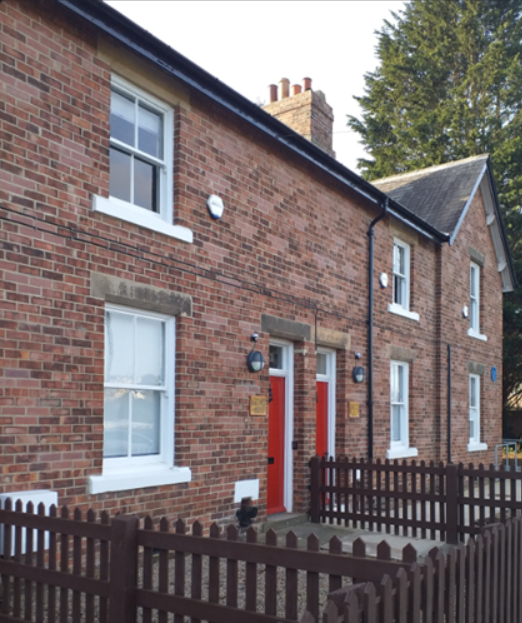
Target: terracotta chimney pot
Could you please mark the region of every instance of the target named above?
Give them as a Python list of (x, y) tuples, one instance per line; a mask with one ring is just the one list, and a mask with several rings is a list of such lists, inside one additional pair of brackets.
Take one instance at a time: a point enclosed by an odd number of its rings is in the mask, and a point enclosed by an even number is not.
[(277, 101), (277, 85), (273, 84), (272, 84), (268, 86), (269, 90), (269, 102), (272, 103)]
[(301, 93), (301, 85), (297, 84), (294, 84), (292, 87), (292, 95), (296, 95)]
[(311, 78), (305, 78), (307, 77), (303, 78), (303, 89), (304, 91), (311, 90), (312, 80)]

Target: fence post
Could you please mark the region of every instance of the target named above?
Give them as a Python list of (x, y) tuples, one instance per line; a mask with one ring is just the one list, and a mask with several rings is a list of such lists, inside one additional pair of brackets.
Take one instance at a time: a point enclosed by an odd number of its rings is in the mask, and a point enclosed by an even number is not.
[(456, 464), (448, 463), (445, 470), (446, 476), (446, 521), (447, 525), (446, 540), (447, 544), (458, 545), (458, 469)]
[(137, 552), (137, 532), (140, 520), (134, 515), (117, 515), (112, 520), (111, 526), (110, 563), (109, 598), (109, 620), (113, 623), (135, 623), (136, 615)]
[(320, 523), (320, 458), (317, 456), (313, 456), (309, 463), (311, 471), (310, 482), (310, 521), (313, 523)]

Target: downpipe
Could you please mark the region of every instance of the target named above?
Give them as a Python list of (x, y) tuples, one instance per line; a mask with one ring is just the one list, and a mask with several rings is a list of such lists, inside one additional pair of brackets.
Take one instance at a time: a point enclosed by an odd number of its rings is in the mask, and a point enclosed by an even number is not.
[(369, 267), (368, 276), (369, 288), (368, 333), (368, 399), (367, 403), (368, 407), (368, 458), (373, 460), (373, 390), (373, 311), (373, 283), (374, 261), (374, 228), (376, 224), (386, 216), (389, 205), (389, 198), (386, 198), (382, 211), (376, 218), (371, 221), (367, 234), (369, 237)]

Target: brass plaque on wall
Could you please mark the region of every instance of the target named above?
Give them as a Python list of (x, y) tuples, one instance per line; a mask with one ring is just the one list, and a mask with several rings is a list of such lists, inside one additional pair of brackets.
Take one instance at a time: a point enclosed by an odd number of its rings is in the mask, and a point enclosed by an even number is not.
[(350, 419), (351, 418), (359, 418), (360, 414), (359, 409), (359, 403), (350, 401), (348, 404), (348, 410)]
[(250, 396), (250, 416), (262, 416), (266, 415), (267, 405), (267, 401), (266, 396), (262, 396), (258, 395), (259, 396)]

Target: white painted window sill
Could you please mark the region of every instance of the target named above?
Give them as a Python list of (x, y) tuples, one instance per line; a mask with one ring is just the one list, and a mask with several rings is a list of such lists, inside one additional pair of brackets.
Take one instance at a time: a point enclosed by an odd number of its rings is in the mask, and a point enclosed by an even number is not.
[(487, 340), (487, 336), (479, 333), (472, 329), (468, 329), (467, 335), (476, 339), (486, 342)]
[(123, 491), (127, 490), (182, 483), (191, 481), (191, 470), (187, 467), (176, 467), (168, 468), (164, 466), (159, 466), (142, 470), (141, 468), (139, 472), (132, 471), (124, 472), (111, 472), (101, 475), (89, 476), (89, 494), (94, 495), (106, 492)]
[(475, 442), (467, 445), (467, 450), (468, 452), (481, 451), (487, 450), (488, 447), (486, 443), (479, 443)]
[(163, 234), (176, 239), (189, 243), (193, 243), (193, 234), (192, 230), (182, 226), (170, 224), (157, 215), (149, 211), (122, 201), (95, 195), (93, 197), (93, 210), (134, 224)]
[(411, 458), (418, 457), (418, 451), (416, 448), (406, 447), (400, 447), (387, 450), (386, 455), (387, 460), (388, 459)]
[(406, 318), (419, 322), (420, 318), (418, 313), (407, 310), (399, 305), (395, 303), (388, 304), (388, 311)]

